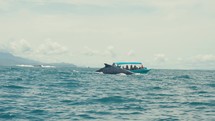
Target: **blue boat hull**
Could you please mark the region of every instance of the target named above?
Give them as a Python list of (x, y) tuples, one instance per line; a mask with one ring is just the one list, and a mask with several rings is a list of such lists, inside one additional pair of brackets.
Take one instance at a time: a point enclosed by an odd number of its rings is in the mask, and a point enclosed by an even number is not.
[(128, 70), (134, 73), (141, 73), (142, 74), (147, 73), (151, 70), (150, 69), (144, 68), (142, 69), (130, 70)]

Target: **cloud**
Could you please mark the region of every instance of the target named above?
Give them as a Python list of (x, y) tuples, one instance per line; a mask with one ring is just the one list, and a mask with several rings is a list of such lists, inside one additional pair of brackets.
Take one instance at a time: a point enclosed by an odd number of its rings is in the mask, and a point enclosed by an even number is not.
[(94, 56), (107, 57), (116, 58), (117, 56), (117, 55), (114, 49), (114, 46), (108, 46), (105, 50), (101, 51), (96, 50), (91, 48), (87, 46), (84, 47), (84, 52), (82, 52), (83, 55), (90, 56)]
[(30, 53), (32, 50), (32, 48), (30, 44), (27, 40), (23, 39), (19, 40), (10, 40), (10, 41), (5, 43), (0, 46), (2, 47), (0, 47), (2, 51), (4, 51), (16, 54), (23, 54)]
[(95, 56), (99, 55), (99, 52), (98, 51), (88, 47), (89, 46), (85, 46), (84, 49), (83, 55), (90, 56)]
[(105, 50), (103, 54), (106, 56), (113, 57), (111, 58), (116, 58), (117, 56), (117, 55), (114, 49), (114, 46), (108, 46), (106, 50)]
[(154, 60), (155, 62), (164, 63), (168, 61), (168, 58), (164, 55), (166, 54), (157, 54), (155, 55), (154, 56)]
[[(182, 58), (172, 59), (172, 66), (173, 66), (178, 69), (215, 69), (215, 55), (211, 54), (205, 54), (201, 55), (198, 55), (190, 57), (186, 57)], [(169, 63), (168, 64), (169, 66)]]
[(49, 40), (44, 41), (44, 43), (40, 43), (40, 44), (36, 46), (34, 45), (33, 47), (32, 43), (29, 42), (32, 42), (25, 39), (20, 39), (22, 40), (11, 40), (8, 42), (4, 44), (0, 47), (2, 51), (4, 51), (16, 54), (31, 54), (48, 55), (53, 55), (60, 54), (68, 52), (68, 48), (62, 45), (57, 42), (56, 42)]
[(125, 55), (130, 56), (135, 56), (135, 51), (133, 50), (129, 50), (127, 54)]
[(187, 59), (186, 62), (187, 67), (191, 68), (192, 69), (215, 69), (215, 55), (211, 54), (203, 54), (201, 55), (194, 56), (192, 57)]
[(32, 41), (28, 41), (24, 39), (20, 39), (22, 40), (11, 40), (4, 44), (1, 44), (0, 47), (0, 51), (7, 52), (14, 54), (14, 55), (23, 57), (35, 60), (46, 62), (62, 62), (67, 59), (61, 59), (63, 58), (67, 58), (73, 54), (67, 52), (69, 52), (69, 51), (67, 47), (49, 39), (50, 40), (45, 40), (44, 43), (40, 43), (39, 45), (32, 45), (34, 44), (30, 42)]
[(56, 42), (50, 40), (46, 40), (48, 41), (45, 41), (45, 43), (43, 43), (39, 46), (35, 52), (39, 54), (48, 55), (55, 55), (67, 53), (68, 51), (67, 47), (64, 46)]
[(199, 55), (192, 57), (193, 62), (214, 62), (215, 64), (215, 55), (209, 54), (205, 54), (207, 55)]

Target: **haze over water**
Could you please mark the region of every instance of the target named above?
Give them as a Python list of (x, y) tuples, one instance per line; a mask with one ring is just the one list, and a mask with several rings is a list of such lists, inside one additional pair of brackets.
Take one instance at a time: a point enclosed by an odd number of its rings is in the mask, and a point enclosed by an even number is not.
[(119, 121), (130, 120), (135, 120), (139, 121), (146, 120), (153, 120), (157, 121), (168, 120), (181, 120), (192, 121), (200, 120), (211, 121), (215, 120), (215, 71), (191, 70), (152, 70), (147, 74), (139, 75), (107, 75), (95, 72), (96, 69), (84, 68), (39, 68), (17, 67), (0, 67), (0, 121), (9, 120), (27, 120), (75, 120), (79, 121), (88, 120), (96, 120), (101, 121), (108, 120), (115, 120)]

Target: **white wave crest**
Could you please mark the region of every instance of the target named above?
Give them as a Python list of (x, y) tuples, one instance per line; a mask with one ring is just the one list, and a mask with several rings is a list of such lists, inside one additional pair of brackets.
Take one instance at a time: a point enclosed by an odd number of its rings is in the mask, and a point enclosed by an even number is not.
[(78, 73), (80, 71), (74, 70), (73, 71), (73, 72)]
[(29, 65), (19, 64), (21, 65), (17, 65), (15, 66), (22, 67), (35, 67), (33, 65)]
[(116, 75), (125, 76), (127, 75), (124, 73), (120, 73)]
[(105, 74), (102, 72), (96, 72), (94, 73), (101, 74)]
[(55, 66), (43, 65), (40, 66), (43, 68), (55, 68)]

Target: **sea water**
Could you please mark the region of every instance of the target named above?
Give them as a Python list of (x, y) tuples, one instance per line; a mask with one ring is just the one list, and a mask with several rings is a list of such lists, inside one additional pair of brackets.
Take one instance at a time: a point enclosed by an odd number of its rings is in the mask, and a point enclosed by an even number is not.
[(105, 121), (117, 121), (132, 120), (139, 121), (175, 121), (179, 120), (190, 121), (199, 121), (203, 120), (208, 121), (215, 121), (215, 71), (197, 70), (157, 70), (155, 69), (146, 74), (126, 75), (121, 74), (117, 75), (108, 75), (94, 72), (97, 69), (85, 68), (41, 68), (19, 67), (0, 67), (0, 120), (29, 121), (29, 120), (38, 121), (42, 120), (55, 121), (61, 120), (68, 121), (86, 121), (90, 120)]

